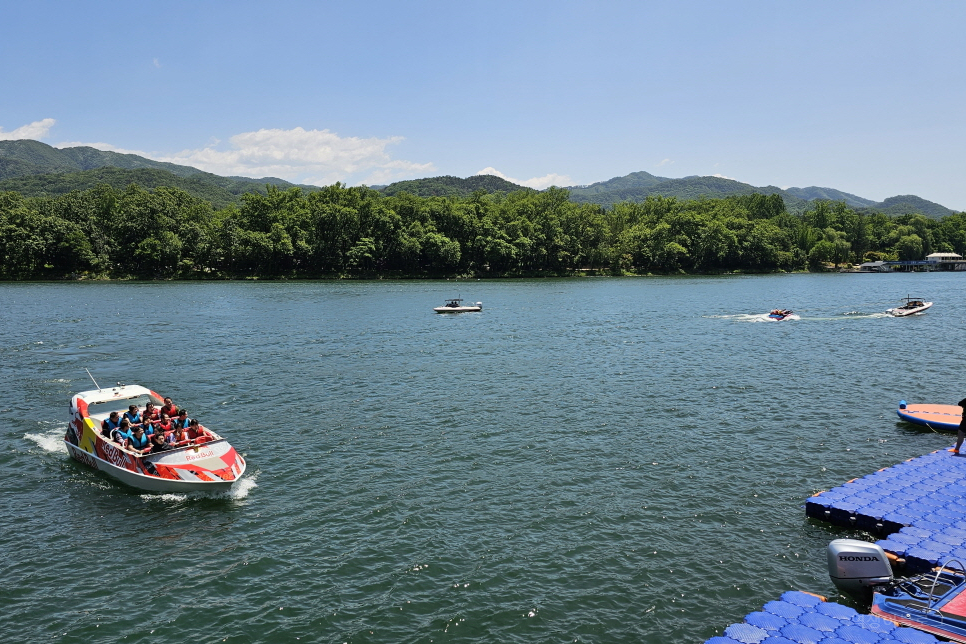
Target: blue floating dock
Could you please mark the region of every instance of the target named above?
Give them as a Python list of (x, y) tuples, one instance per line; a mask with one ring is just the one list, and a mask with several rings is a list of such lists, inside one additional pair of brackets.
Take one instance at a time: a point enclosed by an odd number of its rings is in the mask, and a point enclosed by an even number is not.
[(806, 503), (807, 516), (837, 525), (856, 528), (887, 537), (877, 542), (885, 551), (905, 560), (906, 570), (911, 573), (925, 571), (950, 559), (966, 560), (966, 518), (958, 507), (958, 501), (966, 496), (966, 454), (956, 455), (947, 450), (940, 450), (887, 468), (811, 497)]
[(898, 626), (887, 620), (871, 615), (865, 615), (843, 605), (824, 601), (817, 597), (803, 592), (791, 591), (782, 594), (780, 601), (767, 602), (762, 610), (748, 614), (743, 623), (728, 625), (723, 635), (710, 638), (705, 644), (874, 644), (880, 643), (937, 644), (942, 642), (931, 635), (911, 628)]
[[(957, 456), (948, 450), (939, 450), (854, 480), (809, 498), (805, 507), (807, 516), (841, 526), (855, 528), (886, 537), (876, 543), (886, 551), (904, 560), (906, 573), (923, 572), (954, 558), (966, 563), (966, 516), (957, 508), (959, 500), (966, 498), (966, 453)], [(705, 644), (873, 644), (898, 641), (910, 644), (930, 644), (942, 641), (927, 633), (895, 624), (875, 616), (861, 614), (843, 605), (827, 602), (807, 593), (789, 591), (782, 595), (781, 601), (773, 601), (745, 617), (744, 623), (729, 625), (723, 635), (708, 639)]]

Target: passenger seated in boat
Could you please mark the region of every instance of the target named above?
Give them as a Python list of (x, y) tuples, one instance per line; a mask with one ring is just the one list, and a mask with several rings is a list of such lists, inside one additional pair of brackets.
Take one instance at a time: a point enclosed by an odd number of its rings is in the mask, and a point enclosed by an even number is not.
[(155, 420), (151, 420), (147, 417), (143, 417), (141, 422), (138, 426), (142, 427), (145, 431), (146, 435), (150, 436), (150, 435), (154, 433), (154, 425), (160, 421)]
[(142, 419), (146, 419), (155, 420), (159, 419), (159, 411), (156, 407), (154, 402), (148, 402), (144, 411), (142, 414)]
[(204, 443), (211, 439), (211, 435), (204, 427), (200, 425), (195, 418), (190, 421), (188, 434), (191, 440), (196, 444)]
[(177, 418), (173, 419), (172, 423), (175, 428), (187, 429), (190, 423), (190, 419), (188, 418), (187, 411), (183, 409), (179, 410)]
[(160, 420), (154, 424), (154, 433), (166, 434), (173, 431), (174, 427), (167, 413), (162, 412)]
[(117, 443), (121, 446), (124, 447), (129, 439), (131, 434), (131, 426), (126, 417), (121, 419), (119, 427), (111, 431), (110, 439)]
[(121, 420), (117, 411), (112, 411), (107, 419), (102, 422), (101, 433), (104, 437), (110, 438), (111, 432), (120, 426)]
[(164, 432), (159, 429), (150, 437), (151, 449), (152, 454), (165, 450), (169, 448), (167, 436)]
[(128, 420), (131, 425), (138, 424), (141, 422), (141, 414), (137, 405), (130, 405), (128, 411), (124, 413), (124, 418)]
[(129, 435), (128, 442), (128, 448), (138, 454), (142, 455), (150, 452), (152, 444), (142, 425), (134, 428), (133, 432)]
[(161, 408), (159, 412), (167, 414), (171, 418), (177, 417), (178, 412), (178, 408), (174, 404), (170, 397), (164, 397), (164, 403)]
[(189, 444), (190, 440), (186, 428), (176, 426), (172, 433), (168, 437), (168, 443), (169, 447), (180, 447)]

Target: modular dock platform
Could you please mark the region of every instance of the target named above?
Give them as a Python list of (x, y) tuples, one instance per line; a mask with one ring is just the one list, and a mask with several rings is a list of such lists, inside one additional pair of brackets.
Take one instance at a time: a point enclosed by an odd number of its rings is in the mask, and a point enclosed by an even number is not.
[[(885, 537), (876, 543), (903, 562), (905, 572), (911, 574), (926, 571), (950, 560), (966, 561), (966, 518), (959, 504), (966, 495), (966, 451), (959, 456), (948, 450), (937, 450), (814, 495), (805, 503), (806, 516), (841, 526), (855, 528)], [(893, 623), (872, 615), (864, 615), (839, 604), (827, 602), (806, 593), (789, 591), (780, 600), (767, 603), (762, 611), (749, 614), (744, 623), (728, 626), (723, 635), (708, 639), (706, 644), (783, 644), (810, 642), (871, 644), (897, 641), (912, 644), (925, 644), (943, 641), (927, 633)]]
[(907, 627), (898, 626), (890, 621), (871, 615), (865, 615), (841, 604), (825, 602), (816, 596), (801, 592), (790, 591), (783, 594), (780, 601), (772, 601), (766, 604), (761, 611), (751, 613), (745, 617), (744, 623), (729, 625), (723, 635), (710, 638), (704, 644), (879, 644), (894, 644), (898, 642), (909, 644), (937, 644), (943, 641), (927, 633)]
[(966, 521), (960, 503), (966, 495), (966, 454), (956, 455), (947, 450), (939, 450), (879, 471), (811, 497), (806, 504), (806, 515), (836, 525), (860, 529), (886, 537), (877, 542), (885, 551), (905, 560), (905, 570), (910, 573), (926, 571), (950, 559), (966, 560)]

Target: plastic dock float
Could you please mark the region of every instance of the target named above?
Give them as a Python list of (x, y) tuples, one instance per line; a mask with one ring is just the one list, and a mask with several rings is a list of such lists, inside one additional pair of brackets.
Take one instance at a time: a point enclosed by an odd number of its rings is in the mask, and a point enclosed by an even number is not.
[(706, 644), (874, 644), (883, 643), (936, 644), (942, 641), (929, 634), (911, 628), (899, 626), (890, 621), (871, 615), (865, 615), (843, 605), (824, 601), (816, 596), (801, 592), (790, 591), (783, 594), (780, 601), (767, 602), (762, 610), (748, 614), (743, 623), (729, 625), (722, 636), (716, 636), (706, 640)]
[(859, 529), (888, 537), (876, 543), (886, 551), (904, 559), (909, 573), (925, 571), (950, 559), (966, 560), (966, 518), (958, 507), (960, 500), (966, 496), (966, 453), (958, 456), (947, 450), (939, 450), (879, 471), (814, 496), (806, 502), (806, 515), (832, 524)]

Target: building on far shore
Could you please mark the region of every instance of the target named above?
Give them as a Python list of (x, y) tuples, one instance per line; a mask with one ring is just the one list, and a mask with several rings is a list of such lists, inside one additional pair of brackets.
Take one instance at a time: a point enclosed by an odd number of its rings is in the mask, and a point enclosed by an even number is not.
[(961, 255), (954, 253), (931, 253), (925, 260), (905, 261), (884, 261), (866, 262), (850, 269), (843, 269), (842, 272), (861, 273), (915, 272), (950, 271), (966, 271), (966, 262)]

